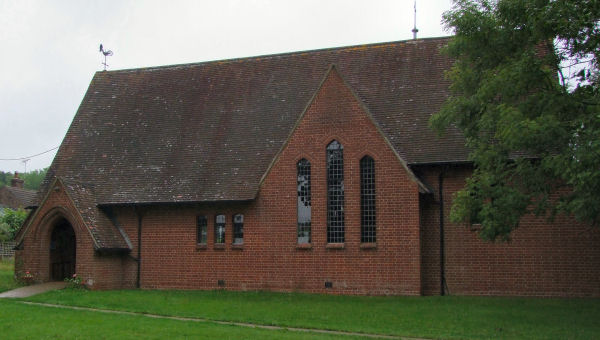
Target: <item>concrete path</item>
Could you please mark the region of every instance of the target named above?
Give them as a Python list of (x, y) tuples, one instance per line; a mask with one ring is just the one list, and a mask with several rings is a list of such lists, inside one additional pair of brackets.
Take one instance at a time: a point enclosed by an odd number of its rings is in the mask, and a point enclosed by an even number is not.
[(22, 298), (46, 292), (46, 291), (62, 289), (68, 284), (65, 282), (49, 282), (47, 283), (37, 284), (23, 287), (1, 293), (0, 294), (0, 298)]

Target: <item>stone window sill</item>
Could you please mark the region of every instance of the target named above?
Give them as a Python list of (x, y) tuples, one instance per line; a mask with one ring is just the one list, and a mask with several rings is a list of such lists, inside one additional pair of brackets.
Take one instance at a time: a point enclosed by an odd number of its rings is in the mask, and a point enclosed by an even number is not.
[(224, 250), (225, 248), (225, 244), (218, 243), (220, 244), (214, 244), (214, 245), (213, 249), (216, 250)]
[(207, 249), (207, 245), (205, 244), (197, 244), (196, 249), (197, 250), (205, 250)]
[(244, 248), (244, 244), (242, 243), (238, 243), (236, 244), (232, 244), (231, 246), (232, 250), (243, 250)]
[(305, 250), (313, 249), (312, 248), (312, 244), (310, 243), (301, 243), (296, 245), (296, 249)]
[(377, 248), (377, 244), (375, 243), (361, 243), (360, 245), (360, 249), (375, 249)]
[(345, 247), (345, 243), (329, 243), (326, 245), (326, 249), (344, 249)]

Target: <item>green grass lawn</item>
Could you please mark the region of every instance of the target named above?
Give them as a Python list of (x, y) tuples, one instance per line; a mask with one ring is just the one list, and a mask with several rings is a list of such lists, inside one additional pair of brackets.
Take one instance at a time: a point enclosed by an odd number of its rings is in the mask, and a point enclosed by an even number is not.
[(157, 291), (135, 290), (113, 291), (71, 291), (67, 290), (46, 293), (27, 299), (33, 301), (167, 315), (193, 317), (274, 325), (313, 328), (431, 338), (458, 339), (504, 338), (515, 339), (589, 339), (600, 337), (600, 299), (544, 299), (522, 298), (457, 297), (358, 297), (257, 292), (199, 291)]
[(360, 339), (357, 337), (337, 336), (278, 330), (268, 330), (208, 323), (158, 319), (139, 316), (110, 314), (95, 312), (59, 309), (56, 308), (26, 305), (10, 299), (0, 299), (0, 338), (5, 339), (343, 339)]
[(15, 281), (13, 276), (14, 264), (12, 260), (0, 260), (0, 292), (2, 292), (16, 288), (19, 286)]
[[(553, 299), (482, 297), (362, 297), (304, 294), (292, 293), (207, 291), (162, 291), (140, 290), (104, 291), (61, 290), (30, 297), (28, 301), (155, 314), (284, 326), (443, 339), (485, 339), (494, 338), (517, 339), (587, 339), (600, 338), (600, 299)], [(106, 314), (98, 312), (69, 310), (23, 304), (17, 300), (0, 300), (0, 322), (1, 338), (162, 338), (235, 338), (264, 339), (337, 338), (328, 335), (276, 330), (256, 329), (199, 322), (154, 319), (140, 316)], [(13, 279), (13, 263), (0, 261), (0, 292), (17, 286)]]

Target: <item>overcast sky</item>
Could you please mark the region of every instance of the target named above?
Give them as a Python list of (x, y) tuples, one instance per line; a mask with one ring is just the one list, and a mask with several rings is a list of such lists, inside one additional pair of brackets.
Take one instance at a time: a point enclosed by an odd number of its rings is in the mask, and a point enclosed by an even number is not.
[[(351, 45), (411, 39), (413, 23), (413, 0), (290, 0), (150, 1), (132, 0), (110, 1), (54, 1), (0, 0), (0, 155), (0, 159), (19, 158), (37, 154), (59, 146), (95, 72), (102, 70), (102, 57), (98, 50), (100, 43), (115, 53), (108, 58), (109, 70), (196, 62)], [(451, 8), (452, 0), (417, 0), (417, 17), (418, 37), (448, 36), (440, 23), (442, 13)], [(28, 171), (49, 166), (56, 150), (30, 159), (26, 164)], [(25, 171), (25, 164), (20, 160), (0, 160), (0, 171)]]

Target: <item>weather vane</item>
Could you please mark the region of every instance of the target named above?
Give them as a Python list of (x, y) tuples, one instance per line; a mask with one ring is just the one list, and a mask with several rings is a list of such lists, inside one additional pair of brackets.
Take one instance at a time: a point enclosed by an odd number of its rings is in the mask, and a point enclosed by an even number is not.
[(105, 51), (102, 44), (100, 44), (99, 51), (100, 52), (104, 55), (104, 62), (101, 64), (104, 65), (104, 71), (106, 71), (106, 68), (110, 65), (108, 65), (106, 60), (107, 56), (112, 56), (113, 54), (114, 53), (110, 50), (107, 50)]

